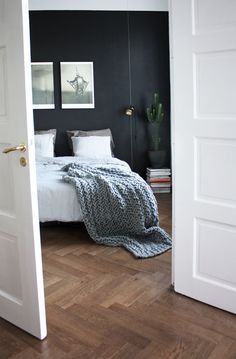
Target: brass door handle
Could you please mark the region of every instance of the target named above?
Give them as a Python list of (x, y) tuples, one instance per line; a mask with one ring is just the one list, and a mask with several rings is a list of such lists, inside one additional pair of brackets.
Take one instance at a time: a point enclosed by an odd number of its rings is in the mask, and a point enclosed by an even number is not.
[(22, 152), (25, 152), (26, 150), (26, 145), (24, 144), (19, 144), (19, 145), (14, 147), (6, 148), (2, 151), (2, 153), (7, 154), (13, 151), (17, 151), (18, 150)]

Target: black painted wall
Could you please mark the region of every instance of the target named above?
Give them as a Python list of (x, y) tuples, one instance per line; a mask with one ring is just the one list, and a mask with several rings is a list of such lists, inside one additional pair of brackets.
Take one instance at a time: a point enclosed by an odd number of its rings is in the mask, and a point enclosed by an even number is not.
[[(169, 115), (170, 109), (169, 74), (168, 14), (165, 12), (151, 12), (65, 11), (35, 11), (30, 13), (31, 51), (32, 62), (52, 61), (54, 64), (55, 110), (34, 110), (34, 117), (35, 129), (42, 129), (57, 128), (56, 155), (71, 155), (68, 145), (65, 130), (70, 129), (80, 129), (84, 130), (99, 129), (110, 127), (113, 134), (115, 145), (115, 156), (126, 161), (131, 165), (131, 146), (133, 149), (133, 169), (143, 175), (148, 165), (148, 158), (147, 123), (145, 119), (145, 109), (152, 99), (154, 91), (159, 91), (164, 105), (166, 116), (163, 128), (163, 140), (162, 147), (168, 151), (166, 166), (170, 166), (170, 128)], [(60, 61), (94, 61), (94, 71), (95, 109), (61, 109), (60, 86)], [(125, 109), (131, 103), (135, 108), (134, 116), (130, 118), (125, 115)]]

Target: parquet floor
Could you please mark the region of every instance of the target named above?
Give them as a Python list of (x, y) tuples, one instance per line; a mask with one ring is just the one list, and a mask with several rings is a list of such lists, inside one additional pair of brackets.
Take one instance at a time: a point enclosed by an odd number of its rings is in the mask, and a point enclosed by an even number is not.
[[(150, 259), (138, 260), (122, 248), (111, 248), (97, 245), (90, 240), (83, 225), (58, 225), (42, 227), (43, 259), (48, 327), (48, 337), (41, 342), (1, 319), (0, 322), (0, 359), (12, 358), (23, 359), (122, 359), (194, 359), (236, 359), (236, 320), (235, 316), (174, 293), (170, 287), (171, 279), (171, 252)], [(170, 208), (171, 204), (170, 194), (161, 194), (159, 198), (159, 209), (161, 216), (161, 226), (170, 232), (171, 228)]]

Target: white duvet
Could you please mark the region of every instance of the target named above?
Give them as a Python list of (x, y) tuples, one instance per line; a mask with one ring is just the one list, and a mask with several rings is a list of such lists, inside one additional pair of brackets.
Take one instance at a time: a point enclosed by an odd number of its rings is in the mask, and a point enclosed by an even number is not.
[(36, 162), (37, 166), (37, 186), (38, 194), (39, 216), (40, 222), (57, 221), (67, 222), (76, 221), (83, 221), (83, 218), (75, 189), (72, 185), (63, 181), (62, 176), (66, 173), (60, 170), (64, 165), (72, 162), (81, 163), (97, 167), (99, 165), (111, 167), (112, 166), (116, 166), (124, 169), (125, 167), (130, 172), (130, 168), (127, 163), (116, 158), (111, 158), (100, 160), (81, 160), (76, 157), (54, 157), (52, 158), (38, 158)]

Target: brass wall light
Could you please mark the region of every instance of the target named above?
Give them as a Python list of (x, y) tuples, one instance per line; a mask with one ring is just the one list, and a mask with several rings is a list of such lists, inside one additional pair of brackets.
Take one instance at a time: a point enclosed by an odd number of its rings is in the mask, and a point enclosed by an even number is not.
[(125, 113), (127, 116), (132, 116), (134, 111), (134, 107), (132, 106), (128, 106), (130, 107), (126, 108)]

